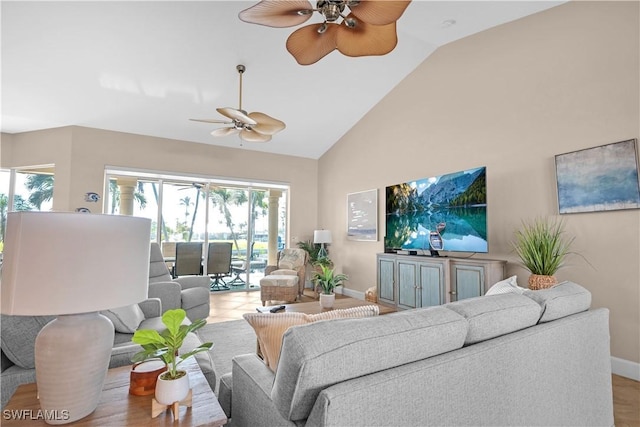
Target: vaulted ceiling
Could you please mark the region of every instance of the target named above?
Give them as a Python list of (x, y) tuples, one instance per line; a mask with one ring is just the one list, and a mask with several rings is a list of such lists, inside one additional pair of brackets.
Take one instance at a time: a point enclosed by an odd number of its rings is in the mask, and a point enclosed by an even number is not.
[[(1, 1), (2, 91), (2, 132), (13, 133), (71, 125), (77, 125), (194, 142), (312, 158), (319, 158), (405, 77), (439, 47), (458, 39), (557, 5), (564, 1), (424, 1), (414, 0), (397, 23), (398, 46), (385, 56), (352, 58), (335, 51), (315, 64), (300, 66), (285, 49), (286, 38), (297, 28), (273, 28), (245, 23), (238, 19), (238, 13), (256, 3), (244, 1), (104, 1), (33, 2)], [(242, 107), (248, 111), (260, 111), (284, 121), (288, 127), (267, 143), (247, 143), (234, 136), (215, 138), (209, 133), (222, 125), (193, 122), (189, 118), (224, 119), (216, 111), (217, 107), (238, 107), (238, 64), (244, 64)], [(308, 22), (321, 22), (318, 17)]]

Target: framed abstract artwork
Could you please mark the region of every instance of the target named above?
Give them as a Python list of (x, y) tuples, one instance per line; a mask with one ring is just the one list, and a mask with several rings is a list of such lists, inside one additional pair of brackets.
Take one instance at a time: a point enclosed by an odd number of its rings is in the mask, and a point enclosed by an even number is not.
[(377, 189), (347, 194), (347, 239), (359, 241), (377, 241), (377, 214), (378, 210), (377, 193)]
[(618, 142), (572, 152), (556, 155), (555, 160), (559, 214), (632, 209), (640, 209), (640, 183), (638, 177), (638, 166), (637, 143), (636, 138), (624, 141)]

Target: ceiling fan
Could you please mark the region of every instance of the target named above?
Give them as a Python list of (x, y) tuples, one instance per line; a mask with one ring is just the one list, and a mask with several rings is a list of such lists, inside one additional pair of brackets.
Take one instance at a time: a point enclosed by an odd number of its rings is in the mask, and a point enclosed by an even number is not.
[(247, 113), (242, 107), (242, 76), (246, 69), (245, 65), (236, 65), (239, 76), (239, 105), (238, 109), (227, 107), (215, 109), (221, 114), (231, 120), (203, 119), (191, 119), (189, 120), (210, 123), (218, 123), (232, 125), (230, 126), (217, 129), (211, 132), (212, 136), (221, 137), (233, 134), (239, 134), (240, 138), (248, 142), (266, 142), (271, 140), (273, 135), (286, 127), (285, 123), (270, 116), (264, 113), (258, 112)]
[(311, 65), (336, 49), (345, 55), (354, 57), (363, 56), (384, 55), (392, 51), (397, 44), (396, 21), (401, 17), (411, 0), (400, 1), (392, 0), (317, 0), (315, 9), (308, 0), (285, 1), (275, 0), (263, 0), (253, 6), (240, 12), (238, 17), (245, 22), (280, 28), (293, 26), (305, 23), (316, 11), (323, 16), (324, 22), (305, 26), (293, 32), (286, 41), (286, 48), (300, 65)]

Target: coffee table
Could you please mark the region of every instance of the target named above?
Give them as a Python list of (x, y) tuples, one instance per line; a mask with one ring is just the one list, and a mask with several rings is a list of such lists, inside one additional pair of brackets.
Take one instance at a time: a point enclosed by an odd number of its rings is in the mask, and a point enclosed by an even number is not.
[[(385, 305), (343, 296), (339, 298), (336, 294), (336, 298), (332, 309), (325, 309), (320, 305), (319, 301), (315, 301), (300, 303), (285, 304), (285, 312), (298, 312), (308, 314), (316, 314), (337, 309), (344, 309), (362, 306), (374, 305), (378, 306), (380, 315), (388, 314), (397, 311), (397, 309), (393, 307)], [(273, 305), (275, 306), (262, 307), (258, 307), (259, 311), (264, 312), (269, 312), (270, 309), (279, 305)]]
[[(151, 403), (153, 396), (135, 396), (129, 394), (129, 381), (131, 366), (125, 366), (108, 370), (106, 379), (99, 405), (93, 413), (88, 416), (68, 425), (73, 426), (119, 427), (128, 426), (204, 426), (219, 427), (226, 423), (227, 419), (207, 381), (194, 358), (190, 357), (181, 364), (181, 368), (188, 372), (192, 393), (192, 407), (181, 406), (179, 410), (179, 420), (174, 421), (170, 408), (155, 418), (151, 418)], [(37, 387), (35, 383), (20, 385), (3, 411), (2, 427), (15, 426), (22, 427), (31, 426), (49, 426), (41, 419), (36, 419), (40, 408), (37, 398)], [(18, 419), (19, 413), (24, 419)], [(11, 418), (12, 413), (17, 415)]]

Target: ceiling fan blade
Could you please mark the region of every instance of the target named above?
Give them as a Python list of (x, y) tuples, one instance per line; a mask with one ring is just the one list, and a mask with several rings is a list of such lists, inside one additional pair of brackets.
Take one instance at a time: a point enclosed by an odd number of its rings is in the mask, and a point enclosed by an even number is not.
[(247, 114), (258, 123), (256, 125), (252, 126), (252, 130), (261, 134), (272, 135), (282, 130), (286, 127), (285, 123), (266, 114), (259, 112), (254, 112)]
[[(240, 12), (238, 16), (244, 22), (280, 28), (285, 27), (289, 27), (301, 24), (307, 21), (312, 15), (313, 6), (307, 0), (297, 1), (263, 0), (255, 5)], [(301, 14), (297, 12), (303, 10), (310, 12)]]
[(327, 23), (327, 27), (325, 33), (318, 33), (318, 29), (325, 24), (312, 24), (301, 28), (293, 32), (287, 40), (286, 45), (287, 49), (300, 65), (311, 65), (336, 49), (337, 43), (337, 37), (339, 24)]
[(253, 125), (258, 124), (254, 120), (249, 117), (246, 113), (240, 110), (228, 107), (215, 109), (221, 114), (232, 119), (233, 120), (237, 120), (246, 124)]
[[(342, 54), (353, 57), (363, 56), (382, 55), (386, 54), (392, 51), (397, 44), (396, 22), (385, 25), (374, 25), (368, 24), (358, 19), (355, 28), (351, 28), (341, 25), (337, 30), (337, 48)], [(349, 18), (354, 18), (350, 14)]]
[(211, 132), (211, 135), (217, 137), (222, 137), (234, 134), (238, 134), (239, 130), (233, 127), (224, 127), (215, 130)]
[(234, 123), (227, 120), (205, 119), (188, 119), (191, 121), (203, 122), (208, 123), (230, 124)]
[(240, 138), (248, 142), (267, 142), (271, 140), (272, 139), (271, 135), (267, 135), (259, 133), (254, 131), (246, 130), (242, 130), (240, 133)]
[(353, 15), (360, 20), (372, 25), (386, 25), (396, 21), (400, 18), (410, 3), (412, 1), (399, 1), (393, 0), (385, 1), (361, 0), (357, 6), (350, 7), (351, 13)]

